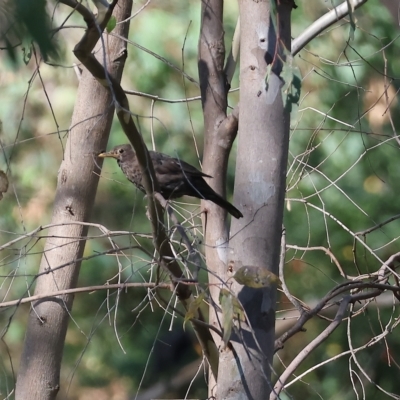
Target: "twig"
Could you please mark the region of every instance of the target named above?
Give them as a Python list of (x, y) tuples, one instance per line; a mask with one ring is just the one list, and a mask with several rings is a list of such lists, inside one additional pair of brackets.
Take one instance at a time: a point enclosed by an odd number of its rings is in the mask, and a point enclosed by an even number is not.
[(291, 294), (286, 284), (286, 282), (284, 276), (285, 255), (287, 246), (286, 243), (286, 231), (284, 227), (283, 226), (282, 232), (281, 247), (281, 251), (279, 267), (279, 277), (281, 281), (282, 289), (284, 293), (289, 300), (291, 302), (301, 315), (304, 313), (304, 309), (300, 302)]
[(332, 252), (328, 248), (321, 246), (309, 247), (305, 247), (294, 245), (286, 245), (286, 248), (295, 250), (306, 251), (321, 251), (325, 252), (325, 254), (329, 256), (331, 260), (336, 266), (339, 271), (340, 275), (347, 279), (349, 279), (348, 275), (344, 272), (339, 262)]
[(385, 225), (400, 218), (400, 214), (398, 214), (374, 226), (363, 231), (357, 232), (354, 234), (357, 236), (364, 236), (378, 229), (379, 229)]
[[(135, 283), (121, 283), (115, 284), (99, 285), (84, 287), (68, 289), (53, 292), (44, 294), (36, 295), (31, 296), (9, 301), (3, 302), (0, 303), (0, 308), (4, 308), (14, 306), (18, 306), (22, 304), (33, 302), (44, 299), (48, 299), (64, 295), (71, 294), (88, 292), (92, 292), (100, 290), (106, 290), (115, 289), (122, 290), (126, 288), (135, 288), (139, 287), (144, 288), (155, 288), (170, 289), (172, 284), (164, 283), (159, 283), (159, 284), (143, 282), (144, 283)], [(193, 285), (196, 283), (184, 283), (189, 285)]]
[(198, 273), (201, 267), (201, 260), (197, 251), (193, 247), (190, 240), (185, 231), (185, 230), (179, 222), (172, 208), (169, 204), (160, 193), (154, 193), (155, 197), (166, 210), (168, 211), (169, 215), (181, 237), (188, 251), (188, 256), (189, 260), (192, 256), (194, 259), (193, 263), (196, 267), (196, 272), (193, 276), (194, 281), (197, 281)]
[(279, 395), (285, 385), (285, 383), (290, 376), (297, 368), (304, 359), (316, 348), (332, 334), (335, 329), (339, 326), (343, 318), (349, 304), (353, 296), (348, 295), (342, 299), (341, 303), (337, 312), (335, 318), (331, 324), (319, 335), (312, 341), (299, 353), (285, 370), (283, 374), (279, 377), (278, 381), (273, 390), (270, 396), (270, 400), (275, 400), (279, 398)]
[[(344, 2), (327, 13), (321, 17), (307, 28), (305, 31), (292, 41), (292, 56), (294, 56), (313, 39), (326, 29), (347, 15), (349, 12), (348, 6), (350, 1), (344, 1)], [(358, 8), (362, 5), (368, 1), (366, 0), (352, 0), (351, 2), (354, 9)]]

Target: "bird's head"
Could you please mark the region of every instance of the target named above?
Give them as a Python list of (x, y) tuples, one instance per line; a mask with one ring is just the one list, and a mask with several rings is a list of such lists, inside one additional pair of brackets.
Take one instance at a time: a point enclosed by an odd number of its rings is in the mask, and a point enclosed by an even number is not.
[(133, 158), (134, 154), (133, 150), (130, 144), (125, 144), (123, 145), (118, 145), (108, 152), (103, 152), (99, 154), (98, 153), (98, 157), (103, 158), (109, 157), (114, 158), (119, 162), (123, 162), (124, 160)]

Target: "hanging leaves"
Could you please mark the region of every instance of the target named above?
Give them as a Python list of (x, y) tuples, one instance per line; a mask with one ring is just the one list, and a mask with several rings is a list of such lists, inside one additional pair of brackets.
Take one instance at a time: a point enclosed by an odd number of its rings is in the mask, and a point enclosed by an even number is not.
[(283, 63), (283, 67), (281, 72), (280, 77), (284, 83), (282, 87), (282, 96), (284, 105), (290, 112), (294, 111), (294, 105), (297, 105), (300, 99), (301, 87), (301, 80), (302, 80), (299, 68), (295, 64), (293, 58), (290, 54), (285, 54), (286, 61)]
[(223, 316), (223, 336), (224, 348), (226, 348), (230, 338), (232, 329), (233, 321), (233, 309), (232, 296), (230, 292), (223, 288), (220, 292), (220, 298), (219, 298), (222, 310)]
[(223, 338), (224, 346), (226, 347), (229, 341), (231, 335), (234, 319), (238, 319), (245, 322), (245, 316), (243, 308), (238, 300), (229, 290), (225, 289), (221, 289), (219, 299), (221, 305), (223, 317)]

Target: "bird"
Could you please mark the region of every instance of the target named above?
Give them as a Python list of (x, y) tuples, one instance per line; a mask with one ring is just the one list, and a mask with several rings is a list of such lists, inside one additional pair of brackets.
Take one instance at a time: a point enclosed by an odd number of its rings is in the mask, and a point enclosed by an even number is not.
[[(203, 178), (213, 178), (193, 166), (180, 159), (174, 158), (165, 154), (153, 151), (149, 151), (150, 158), (153, 164), (156, 178), (158, 182), (161, 194), (166, 200), (175, 199), (185, 195), (211, 201), (224, 209), (237, 219), (243, 217), (243, 214), (235, 207), (212, 189)], [(142, 172), (135, 152), (130, 144), (123, 144), (115, 147), (108, 152), (103, 152), (97, 155), (101, 158), (110, 157), (116, 159), (122, 171), (128, 180), (134, 184), (138, 189), (145, 193), (142, 178)]]

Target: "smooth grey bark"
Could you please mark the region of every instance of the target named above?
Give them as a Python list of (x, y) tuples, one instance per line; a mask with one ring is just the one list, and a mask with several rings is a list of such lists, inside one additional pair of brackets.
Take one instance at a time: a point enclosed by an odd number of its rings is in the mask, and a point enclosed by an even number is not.
[[(226, 116), (228, 87), (224, 70), (225, 52), (223, 21), (223, 0), (201, 0), (201, 24), (198, 48), (198, 65), (204, 120), (204, 144), (203, 171), (214, 177), (207, 182), (220, 194), (225, 196), (226, 175), (229, 155), (237, 130), (237, 117), (233, 115)], [(210, 271), (208, 277), (210, 297), (218, 304), (220, 278), (225, 272), (227, 263), (228, 229), (226, 222), (227, 214), (225, 210), (208, 201), (203, 201), (202, 206), (205, 211), (203, 220), (207, 266)], [(221, 329), (214, 305), (210, 304), (209, 323), (217, 329)], [(209, 374), (209, 395), (213, 397), (216, 386), (216, 374)], [(211, 331), (216, 345), (220, 344), (222, 338)]]
[[(99, 161), (95, 156), (106, 147), (114, 112), (113, 98), (110, 92), (98, 83), (91, 74), (84, 70), (79, 85), (77, 98), (63, 160), (58, 173), (58, 181), (51, 224), (63, 224), (50, 229), (45, 246), (35, 290), (35, 294), (42, 294), (70, 288), (76, 286), (81, 259), (86, 241), (78, 239), (87, 236), (87, 227), (72, 223), (88, 221), (93, 206), (99, 178)], [(65, 337), (73, 301), (73, 295), (66, 295), (43, 299), (32, 304), (16, 386), (16, 399), (45, 400), (55, 399), (60, 387), (60, 369)], [(120, 39), (111, 36), (104, 42), (107, 48), (106, 58), (110, 74), (120, 81), (125, 60), (118, 57), (126, 47), (126, 43)], [(129, 17), (132, 6), (132, 0), (122, 0), (115, 9), (117, 21), (124, 20)], [(129, 28), (129, 22), (117, 26), (116, 32), (126, 38)], [(72, 264), (59, 269), (57, 267), (68, 262)], [(103, 61), (102, 51), (99, 51), (99, 60)]]
[[(240, 46), (240, 102), (238, 147), (234, 195), (234, 204), (244, 213), (244, 218), (232, 221), (229, 261), (233, 271), (225, 274), (225, 280), (232, 276), (236, 270), (245, 265), (262, 267), (278, 274), (288, 150), (290, 114), (284, 107), (280, 88), (281, 82), (278, 76), (281, 65), (276, 54), (283, 58), (282, 47), (275, 48), (282, 40), (290, 53), (290, 15), (293, 3), (281, 1), (277, 8), (277, 15), (271, 13), (269, 1), (240, 0), (241, 35)], [(253, 289), (234, 283), (231, 288), (243, 305), (251, 326), (241, 323), (238, 331), (231, 336), (232, 349), (223, 350), (220, 357), (218, 381), (217, 399), (231, 400), (250, 399), (265, 399), (272, 390), (271, 371), (274, 347), (276, 288)], [(266, 90), (267, 62), (273, 65), (268, 87)]]

